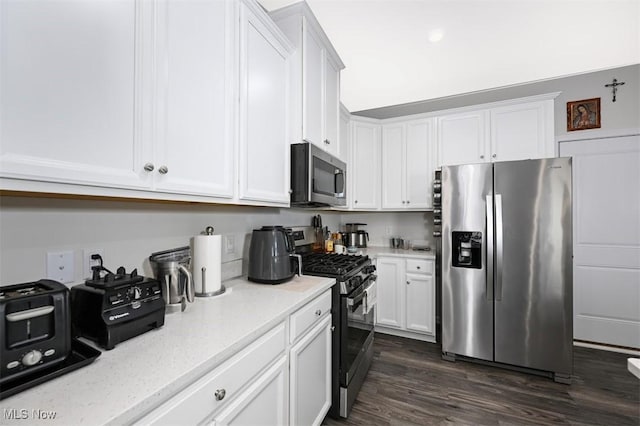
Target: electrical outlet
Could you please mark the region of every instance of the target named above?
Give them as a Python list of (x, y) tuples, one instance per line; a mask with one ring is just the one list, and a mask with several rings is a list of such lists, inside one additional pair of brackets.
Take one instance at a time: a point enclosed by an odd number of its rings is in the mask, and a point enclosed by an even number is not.
[(92, 277), (92, 267), (100, 264), (99, 260), (94, 260), (90, 257), (95, 254), (99, 255), (102, 257), (104, 253), (102, 248), (94, 248), (92, 249), (83, 249), (83, 277), (88, 278)]
[(231, 234), (229, 234), (224, 236), (225, 243), (225, 247), (224, 247), (226, 255), (227, 254), (233, 254), (235, 251), (235, 235)]
[(64, 251), (62, 252), (47, 252), (47, 278), (63, 283), (69, 283), (74, 281), (74, 256), (73, 251)]

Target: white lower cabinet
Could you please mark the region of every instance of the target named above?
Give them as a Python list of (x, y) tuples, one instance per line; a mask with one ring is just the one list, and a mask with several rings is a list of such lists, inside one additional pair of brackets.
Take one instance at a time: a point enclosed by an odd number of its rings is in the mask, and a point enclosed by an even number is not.
[(238, 425), (255, 426), (262, 425), (267, 426), (287, 424), (288, 409), (288, 391), (287, 380), (288, 376), (287, 357), (283, 356), (277, 363), (255, 381), (247, 391), (215, 417), (211, 424), (217, 426)]
[(331, 352), (332, 344), (331, 317), (328, 313), (325, 319), (290, 349), (290, 425), (317, 425), (321, 424), (331, 405), (331, 368), (332, 356)]
[(416, 259), (396, 257), (385, 257), (381, 256), (377, 258), (378, 290), (378, 297), (376, 315), (376, 331), (408, 337), (414, 337), (424, 340), (435, 341), (435, 283), (434, 260), (428, 259)]
[(216, 425), (320, 425), (331, 406), (332, 327), (331, 322), (331, 288), (290, 315), (289, 326), (282, 322), (235, 355), (194, 382), (136, 422), (141, 425), (211, 424)]

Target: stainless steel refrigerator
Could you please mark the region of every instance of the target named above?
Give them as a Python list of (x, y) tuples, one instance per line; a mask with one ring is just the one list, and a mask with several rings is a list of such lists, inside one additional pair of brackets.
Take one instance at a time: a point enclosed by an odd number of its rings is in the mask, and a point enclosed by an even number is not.
[(441, 275), (442, 352), (446, 360), (461, 356), (552, 373), (557, 382), (570, 382), (572, 367), (573, 314), (572, 309), (572, 192), (570, 157), (504, 162), (442, 167), (441, 182), (436, 180), (434, 198), (441, 206), (434, 209), (436, 223), (441, 222), (441, 246), (438, 253)]

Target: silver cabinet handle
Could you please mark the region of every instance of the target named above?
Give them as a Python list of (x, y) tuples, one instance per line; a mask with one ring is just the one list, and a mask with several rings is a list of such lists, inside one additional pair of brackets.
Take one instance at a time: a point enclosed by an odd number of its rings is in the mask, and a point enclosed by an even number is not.
[(158, 169), (158, 172), (163, 175), (168, 173), (168, 167), (164, 165), (162, 166)]
[(217, 402), (223, 400), (226, 395), (226, 390), (224, 389), (219, 389), (215, 391), (214, 396)]
[(315, 315), (318, 316), (320, 316), (322, 312), (321, 311), (320, 309), (319, 309), (315, 311)]
[(436, 237), (441, 237), (442, 233), (441, 235), (441, 231), (433, 231), (433, 236)]
[(144, 166), (144, 170), (148, 172), (150, 172), (154, 170), (154, 165), (151, 163), (146, 163)]

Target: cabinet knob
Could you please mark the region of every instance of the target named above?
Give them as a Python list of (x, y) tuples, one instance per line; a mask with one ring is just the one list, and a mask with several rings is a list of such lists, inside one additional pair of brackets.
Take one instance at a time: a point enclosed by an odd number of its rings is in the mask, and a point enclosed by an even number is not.
[(484, 159), (484, 155), (480, 155), (480, 159)]
[(146, 163), (144, 166), (144, 170), (148, 172), (150, 172), (154, 170), (154, 165), (151, 163)]
[(359, 202), (356, 200), (355, 199), (354, 204), (357, 204)]
[(292, 188), (291, 190), (290, 188), (288, 191), (289, 194), (292, 194), (293, 192)]
[(495, 158), (497, 157), (497, 154), (493, 154), (492, 157)]
[(405, 201), (402, 201), (402, 204), (405, 204)]
[(410, 200), (407, 200), (406, 203), (409, 204), (410, 204)]
[(158, 170), (159, 173), (164, 175), (168, 173), (168, 170), (167, 166), (163, 166), (165, 165), (161, 166)]
[(331, 142), (327, 139), (325, 139), (324, 142), (325, 144), (329, 145)]
[(335, 326), (331, 326), (331, 328), (330, 328), (333, 333), (335, 330)]
[(315, 311), (315, 315), (318, 316), (320, 316), (322, 312), (320, 309), (319, 309)]
[(409, 285), (410, 283), (409, 279), (408, 281), (407, 279), (406, 284)]
[(416, 266), (416, 269), (420, 270), (422, 268), (420, 266)]
[(219, 389), (215, 391), (214, 396), (217, 402), (223, 400), (226, 394), (226, 390), (224, 389)]

